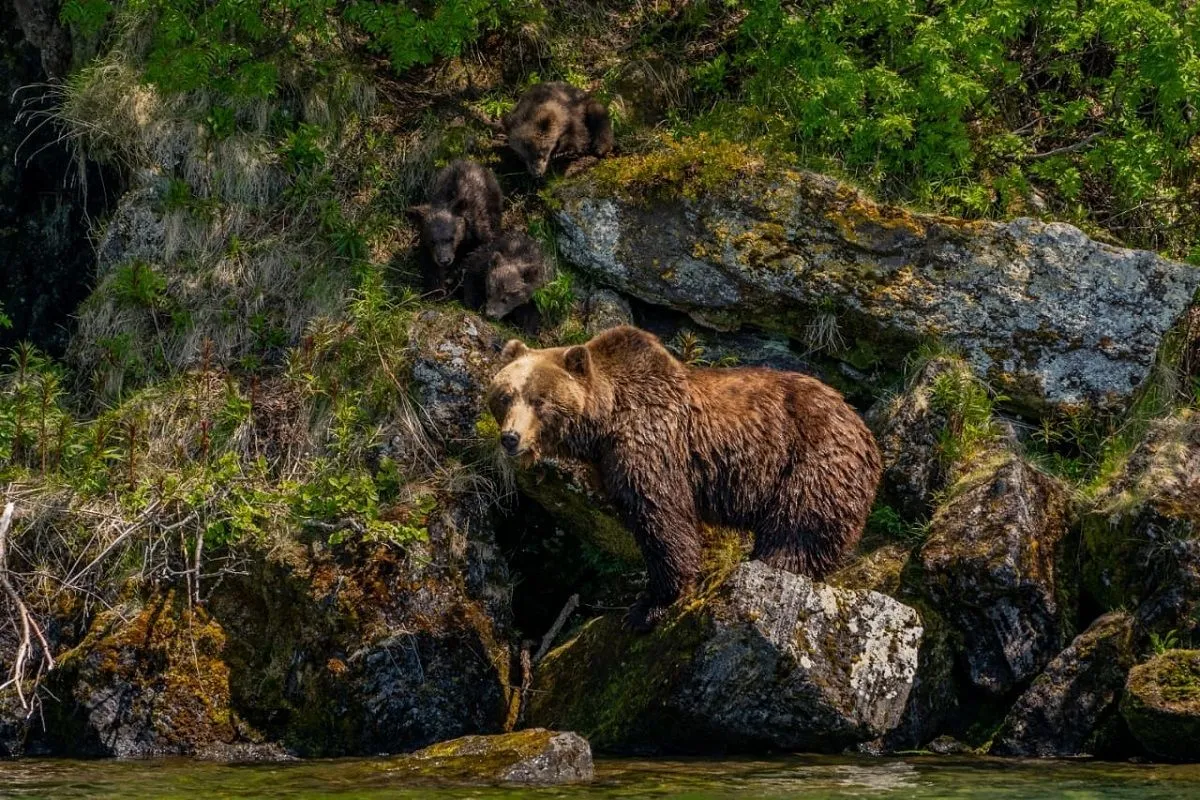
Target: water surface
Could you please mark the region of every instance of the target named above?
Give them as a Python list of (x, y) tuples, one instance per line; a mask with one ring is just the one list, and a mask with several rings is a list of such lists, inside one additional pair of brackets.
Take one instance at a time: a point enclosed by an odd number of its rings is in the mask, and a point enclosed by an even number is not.
[(129, 762), (37, 760), (0, 763), (0, 798), (51, 798), (55, 800), (151, 798), (166, 800), (195, 800), (206, 797), (389, 800), (425, 798), (577, 798), (581, 800), (618, 800), (624, 798), (686, 798), (690, 800), (719, 800), (750, 797), (795, 800), (826, 798), (956, 798), (1016, 800), (1115, 798), (1142, 800), (1200, 798), (1200, 766), (1141, 765), (1092, 762), (1000, 760), (974, 757), (881, 759), (803, 756), (760, 760), (712, 759), (662, 760), (598, 759), (596, 781), (590, 785), (539, 789), (452, 785), (414, 781), (411, 775), (394, 770), (387, 759), (310, 761), (282, 764), (232, 766), (179, 760)]

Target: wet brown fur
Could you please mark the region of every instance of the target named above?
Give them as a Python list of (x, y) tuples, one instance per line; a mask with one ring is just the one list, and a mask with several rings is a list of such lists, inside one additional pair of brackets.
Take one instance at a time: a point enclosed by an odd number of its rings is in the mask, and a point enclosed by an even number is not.
[(521, 158), (532, 175), (542, 177), (552, 161), (574, 159), (587, 156), (602, 157), (612, 151), (613, 137), (608, 110), (604, 105), (582, 90), (562, 82), (536, 84), (523, 95), (514, 110), (504, 117), (503, 124), (510, 146)]
[(439, 172), (430, 187), (428, 203), (408, 208), (409, 215), (421, 228), (422, 268), (425, 292), (450, 292), (461, 278), (456, 268), (463, 256), (477, 246), (489, 242), (499, 234), (503, 197), (498, 181), (490, 169), (474, 161), (456, 160)]
[(504, 431), (518, 427), (521, 438), (519, 454), (532, 458), (562, 455), (596, 465), (607, 492), (633, 531), (648, 565), (649, 589), (630, 613), (631, 626), (649, 628), (665, 606), (692, 589), (700, 564), (701, 522), (749, 530), (756, 536), (752, 557), (783, 569), (819, 577), (831, 572), (860, 539), (882, 470), (877, 445), (861, 419), (835, 390), (808, 376), (759, 368), (693, 368), (678, 362), (653, 335), (625, 325), (605, 332), (579, 347), (530, 350), (515, 340), (505, 347), (506, 364), (489, 389), (489, 406)]

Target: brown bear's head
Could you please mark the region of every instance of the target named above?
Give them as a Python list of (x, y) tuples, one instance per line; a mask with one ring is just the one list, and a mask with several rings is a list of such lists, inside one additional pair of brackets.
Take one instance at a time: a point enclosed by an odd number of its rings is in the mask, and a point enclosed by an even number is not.
[(419, 205), (407, 209), (410, 215), (416, 223), (420, 225), (422, 241), (435, 262), (442, 267), (449, 267), (455, 259), (457, 252), (467, 235), (467, 226), (465, 218), (446, 208), (434, 208), (428, 205)]
[(503, 367), (492, 380), (487, 393), (486, 404), (499, 425), (501, 444), (508, 455), (536, 460), (544, 455), (561, 454), (587, 413), (592, 366), (591, 357), (586, 346), (532, 349), (515, 339), (508, 342), (502, 352)]
[(544, 176), (565, 124), (566, 109), (557, 104), (547, 104), (540, 107), (528, 118), (520, 119), (509, 117), (504, 120), (508, 138), (509, 145), (525, 164), (530, 174), (538, 179)]

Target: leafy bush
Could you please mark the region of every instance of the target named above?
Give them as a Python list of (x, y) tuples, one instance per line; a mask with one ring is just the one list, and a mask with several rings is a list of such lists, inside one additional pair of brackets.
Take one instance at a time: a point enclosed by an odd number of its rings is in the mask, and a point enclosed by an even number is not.
[[(537, 5), (529, 0), (437, 0), (415, 8), (410, 4), (331, 0), (221, 0), (198, 4), (189, 0), (125, 0), (115, 5), (109, 0), (67, 0), (59, 16), (79, 37), (90, 38), (102, 31), (116, 14), (123, 14), (145, 33), (147, 44), (145, 77), (167, 91), (212, 90), (237, 98), (266, 98), (278, 93), (281, 67), (310, 51), (338, 40), (348, 25), (352, 40), (365, 34), (365, 44), (371, 50), (387, 54), (398, 72), (458, 52), (483, 32), (536, 13)], [(218, 138), (228, 130), (231, 119), (227, 116), (210, 120)]]
[(1181, 231), (1172, 223), (1195, 219), (1195, 176), (1200, 160), (1192, 142), (1200, 127), (1193, 101), (1200, 89), (1200, 15), (1193, 4), (1124, 0), (947, 0), (839, 0), (835, 2), (743, 0), (732, 4), (745, 14), (727, 64), (717, 59), (695, 73), (694, 89), (718, 105), (707, 124), (725, 127), (736, 139), (751, 131), (824, 165), (835, 163), (878, 190), (975, 215), (1039, 211), (1043, 201), (1056, 216), (1098, 222), (1152, 246), (1171, 246), (1184, 253), (1197, 225)]

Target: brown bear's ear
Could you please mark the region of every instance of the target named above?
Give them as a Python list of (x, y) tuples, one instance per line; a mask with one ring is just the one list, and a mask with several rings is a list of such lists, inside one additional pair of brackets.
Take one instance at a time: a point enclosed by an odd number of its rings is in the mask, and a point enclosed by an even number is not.
[(411, 220), (419, 224), (423, 222), (430, 210), (430, 206), (425, 204), (407, 207), (406, 213)]
[(529, 352), (529, 348), (521, 341), (517, 339), (512, 339), (507, 342), (501, 352), (501, 359), (502, 363), (507, 364)]
[(564, 365), (566, 370), (573, 375), (578, 377), (585, 378), (590, 374), (592, 365), (590, 353), (585, 346), (573, 346), (566, 351), (564, 355)]

